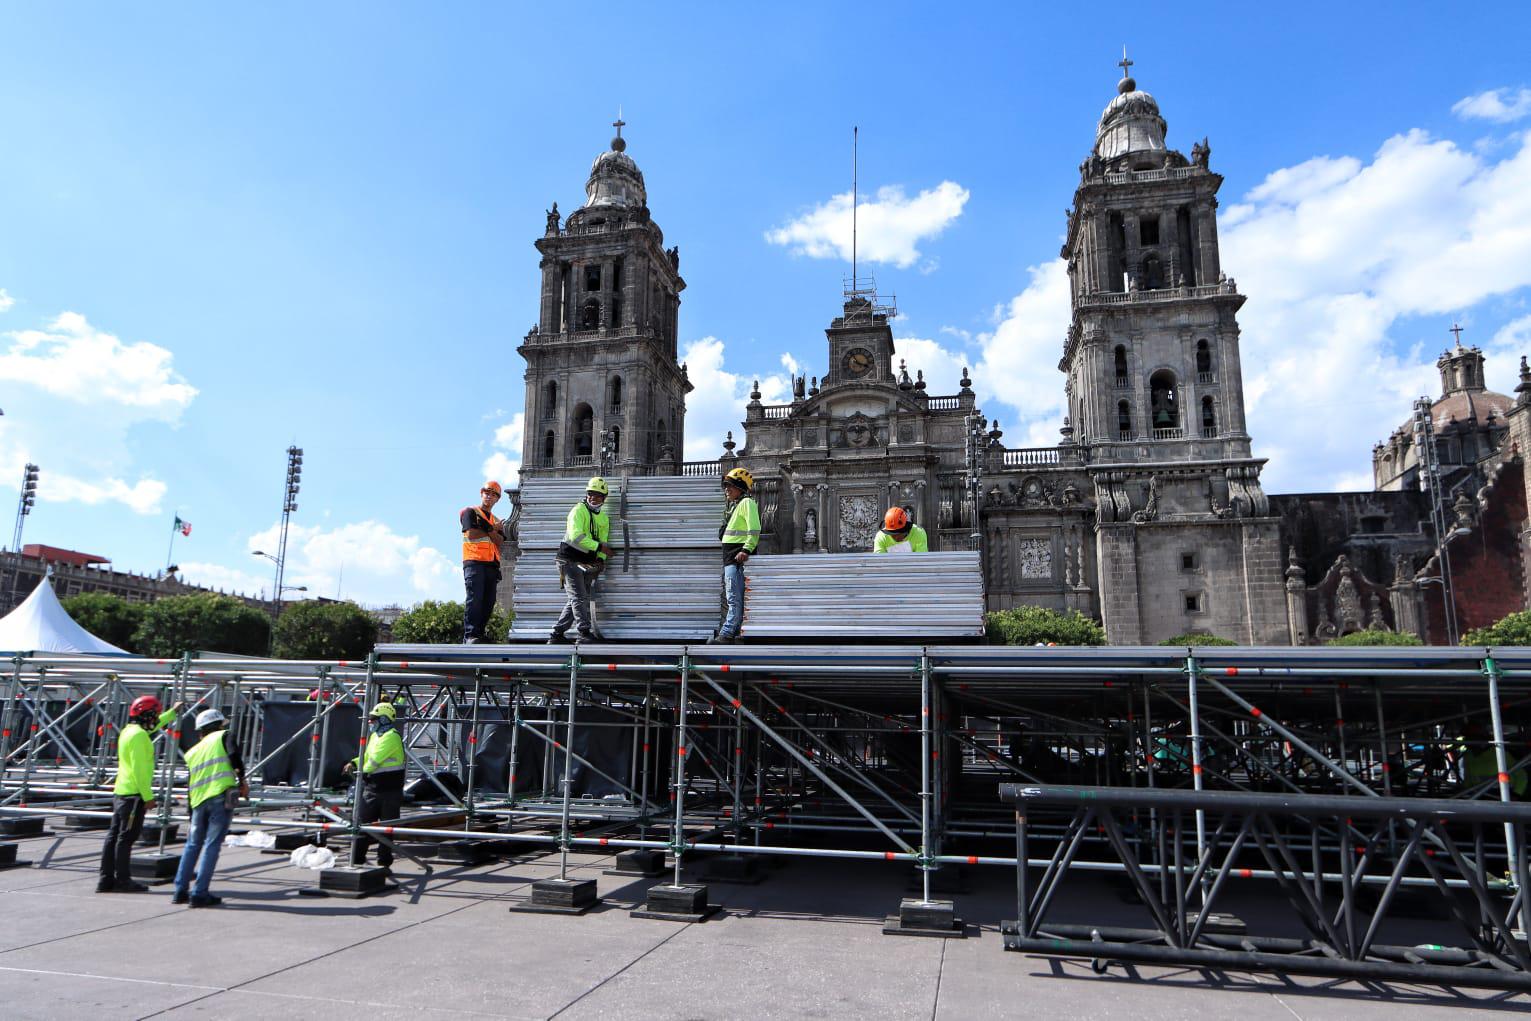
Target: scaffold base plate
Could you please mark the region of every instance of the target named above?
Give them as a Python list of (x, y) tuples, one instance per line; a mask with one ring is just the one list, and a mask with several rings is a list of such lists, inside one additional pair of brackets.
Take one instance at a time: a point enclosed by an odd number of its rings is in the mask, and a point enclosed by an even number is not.
[(630, 917), (688, 922), (702, 922), (721, 911), (721, 906), (708, 903), (708, 887), (698, 884), (683, 884), (678, 886), (663, 885), (650, 888), (644, 907), (630, 912)]
[(604, 875), (627, 877), (650, 878), (663, 875), (665, 871), (665, 857), (662, 851), (637, 849), (620, 852), (615, 856), (614, 867), (603, 871)]
[(898, 915), (886, 916), (883, 934), (946, 938), (966, 938), (966, 928), (963, 922), (955, 917), (953, 902), (945, 900), (933, 900), (929, 901), (907, 898), (901, 901)]
[(17, 845), (12, 843), (0, 843), (0, 870), (15, 868), (27, 867), (31, 865), (30, 860), (17, 860)]
[(705, 861), (703, 876), (709, 882), (718, 882), (737, 885), (756, 885), (766, 878), (757, 857), (752, 855), (723, 854), (712, 857)]
[(47, 836), (52, 836), (53, 832), (45, 829), (45, 816), (32, 816), (30, 817), (16, 817), (0, 819), (0, 836), (11, 838), (21, 838)]
[(130, 875), (132, 879), (151, 885), (161, 885), (172, 881), (178, 868), (181, 855), (177, 853), (149, 853), (132, 855), (130, 862)]
[(546, 879), (532, 883), (532, 896), (528, 899), (511, 904), (508, 909), (513, 912), (582, 915), (603, 902), (597, 895), (597, 885), (595, 880)]
[(313, 831), (291, 830), (270, 832), (276, 842), (270, 849), (266, 849), (265, 853), (276, 854), (288, 854), (292, 851), (306, 844), (316, 843), (316, 835)]
[(321, 895), (358, 899), (395, 889), (398, 885), (388, 883), (389, 870), (379, 866), (344, 866), (320, 870), (320, 882), (315, 892)]
[[(1211, 934), (1244, 936), (1248, 931), (1246, 923), (1238, 917), (1230, 914), (1214, 912), (1209, 915), (1202, 928), (1203, 932)], [(1197, 917), (1197, 912), (1186, 912), (1186, 924), (1187, 930), (1194, 927)]]
[(112, 821), (108, 818), (100, 818), (92, 816), (66, 816), (61, 823), (62, 828), (73, 831), (105, 830), (110, 827)]
[[(138, 846), (150, 846), (159, 844), (161, 827), (156, 824), (151, 826), (146, 824), (143, 828), (137, 842)], [(173, 843), (178, 842), (179, 824), (172, 823), (164, 827), (166, 843)]]

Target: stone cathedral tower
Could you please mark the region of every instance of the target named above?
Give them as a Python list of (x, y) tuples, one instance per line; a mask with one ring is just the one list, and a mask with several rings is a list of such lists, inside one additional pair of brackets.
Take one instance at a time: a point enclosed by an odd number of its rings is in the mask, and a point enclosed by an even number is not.
[(586, 184), (586, 202), (561, 223), (556, 204), (548, 213), (545, 234), (534, 243), (541, 254), (542, 281), (539, 319), (517, 351), (526, 359), (525, 430), (521, 474), (530, 477), (590, 475), (600, 467), (604, 439), (610, 444), (607, 470), (614, 474), (663, 474), (678, 471), (683, 449), (685, 396), (692, 388), (677, 357), (678, 297), (686, 285), (679, 273), (679, 248), (664, 249), (662, 231), (650, 217), (643, 175), (626, 150), (619, 118), (610, 148), (595, 159)]
[(1097, 501), (1096, 539), (1102, 616), (1114, 643), (1151, 642), (1189, 631), (1207, 631), (1257, 644), (1289, 642), (1278, 528), (1258, 479), (1263, 462), (1252, 458), (1245, 420), (1236, 313), (1245, 300), (1220, 267), (1215, 207), (1222, 178), (1209, 170), (1210, 147), (1204, 141), (1193, 146), (1190, 159), (1166, 147), (1166, 123), (1153, 96), (1137, 89), (1125, 58), (1117, 95), (1102, 113), (1092, 153), (1084, 161), (1062, 253), (1068, 264), (1073, 315), (1060, 368), (1067, 374), (1066, 394), (1076, 442), (1087, 448)]

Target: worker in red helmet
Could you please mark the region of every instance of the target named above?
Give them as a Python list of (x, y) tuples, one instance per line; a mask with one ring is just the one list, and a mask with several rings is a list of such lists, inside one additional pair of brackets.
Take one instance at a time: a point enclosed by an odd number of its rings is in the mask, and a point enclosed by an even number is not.
[(129, 710), (129, 722), (118, 735), (118, 773), (115, 781), (112, 818), (102, 851), (97, 892), (143, 892), (148, 887), (132, 879), (130, 868), (132, 847), (139, 837), (147, 811), (155, 807), (153, 784), (155, 757), (152, 735), (172, 721), (183, 708), (183, 703), (177, 702), (168, 710), (162, 711), (162, 703), (154, 695), (143, 695), (132, 701)]
[(872, 552), (877, 553), (903, 553), (912, 552), (921, 553), (929, 551), (927, 534), (923, 528), (913, 523), (908, 511), (902, 507), (895, 506), (886, 511), (883, 528), (876, 534)]

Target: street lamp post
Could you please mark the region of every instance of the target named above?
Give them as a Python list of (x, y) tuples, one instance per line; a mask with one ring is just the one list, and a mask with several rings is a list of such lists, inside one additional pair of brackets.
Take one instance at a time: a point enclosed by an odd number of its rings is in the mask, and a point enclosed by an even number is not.
[[(275, 590), (276, 596), (274, 602), (274, 610), (279, 611), (282, 593), (288, 591), (307, 592), (308, 588), (302, 585), (295, 586), (280, 584)], [(252, 555), (262, 557), (271, 561), (278, 566), (278, 575), (280, 579), (282, 563), (279, 558), (263, 551), (252, 551)]]
[(10, 583), (8, 605), (14, 605), (21, 569), (21, 541), (25, 520), (29, 515), (34, 504), (40, 470), (36, 464), (27, 463), (24, 468), (24, 472), (13, 533), (11, 564), (13, 571)]

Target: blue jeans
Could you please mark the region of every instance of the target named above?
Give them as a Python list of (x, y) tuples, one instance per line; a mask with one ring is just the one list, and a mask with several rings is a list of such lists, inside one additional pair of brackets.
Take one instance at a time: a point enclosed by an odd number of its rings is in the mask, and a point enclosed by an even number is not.
[(231, 813), (225, 803), (225, 795), (219, 795), (201, 803), (192, 810), (191, 824), (174, 882), (174, 889), (178, 893), (187, 891), (195, 867), (195, 888), (190, 891), (193, 897), (205, 897), (220, 854), (222, 842), (229, 828)]
[(727, 605), (725, 616), (719, 631), (720, 636), (729, 637), (737, 637), (741, 631), (745, 594), (745, 576), (743, 566), (736, 563), (729, 563), (724, 566), (723, 573), (724, 592)]

